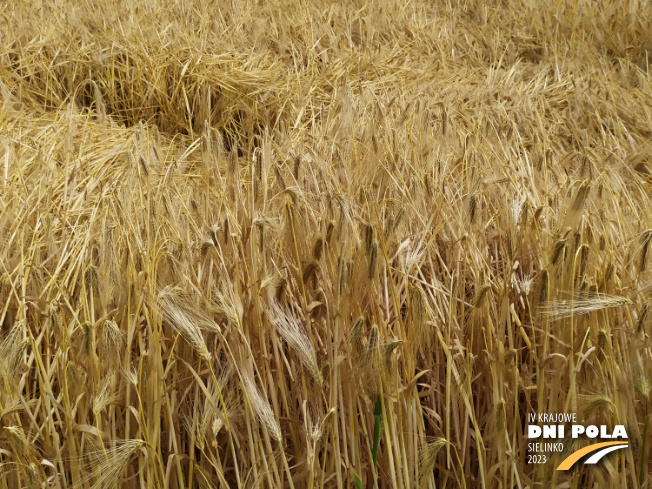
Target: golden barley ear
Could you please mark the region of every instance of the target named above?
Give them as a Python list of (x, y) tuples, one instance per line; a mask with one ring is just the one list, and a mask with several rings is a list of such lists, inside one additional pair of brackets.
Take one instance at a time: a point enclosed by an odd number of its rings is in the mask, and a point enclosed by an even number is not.
[(126, 344), (125, 334), (120, 328), (114, 320), (106, 320), (103, 325), (101, 335), (100, 356), (101, 362), (106, 362), (110, 367), (118, 367), (122, 361), (121, 354)]
[(365, 349), (364, 340), (364, 332), (365, 320), (364, 316), (359, 316), (354, 323), (349, 334), (348, 340), (351, 347), (351, 351), (354, 358), (360, 359), (363, 357)]
[(335, 226), (335, 221), (331, 220), (330, 220), (327, 225), (326, 232), (326, 243), (331, 244), (332, 237)]
[(478, 287), (474, 300), (473, 305), (474, 308), (477, 309), (481, 308), (485, 302), (485, 299), (489, 290), (491, 289), (491, 285), (485, 284)]
[(649, 400), (650, 394), (652, 391), (652, 372), (642, 356), (638, 353), (634, 355), (634, 385), (637, 391), (645, 398)]
[(478, 196), (475, 192), (470, 195), (469, 200), (469, 221), (472, 223), (476, 222), (475, 221), (478, 204)]
[(598, 350), (597, 354), (598, 358), (602, 363), (605, 359), (610, 357), (610, 352), (611, 346), (609, 336), (607, 332), (602, 328), (598, 333)]
[(422, 341), (427, 332), (427, 323), (431, 318), (432, 312), (428, 302), (426, 294), (423, 288), (420, 284), (410, 284), (408, 291), (408, 340), (418, 349), (422, 345)]
[(92, 408), (93, 414), (97, 417), (109, 406), (118, 402), (120, 398), (120, 394), (116, 390), (114, 375), (107, 375), (102, 384), (97, 395), (92, 399)]
[(552, 255), (551, 261), (553, 265), (556, 265), (563, 253), (565, 249), (566, 245), (566, 239), (561, 239), (555, 243), (553, 250)]
[(405, 342), (402, 340), (391, 340), (384, 345), (383, 350), (384, 365), (385, 373), (389, 373), (392, 369), (392, 364), (393, 354), (396, 349), (401, 346)]
[(315, 242), (312, 253), (314, 260), (318, 262), (321, 258), (324, 246), (324, 240), (322, 237), (318, 237)]
[(577, 274), (578, 279), (584, 277), (587, 267), (590, 249), (587, 244), (582, 244), (578, 250), (579, 258), (579, 265), (578, 269)]
[(277, 420), (271, 407), (257, 387), (252, 377), (247, 373), (241, 373), (241, 381), (248, 400), (254, 412), (260, 421), (266, 428), (272, 437), (278, 442), (282, 442), (282, 432)]
[(364, 354), (364, 365), (368, 365), (373, 368), (378, 366), (379, 354), (379, 331), (377, 325), (374, 324), (371, 329), (366, 347)]
[(369, 254), (371, 251), (371, 247), (374, 240), (374, 230), (372, 225), (370, 224), (366, 224), (364, 232), (364, 237), (365, 249)]
[(6, 388), (13, 392), (17, 386), (14, 378), (21, 372), (21, 366), (23, 363), (24, 357), (29, 345), (29, 341), (26, 337), (27, 333), (26, 328), (26, 324), (24, 320), (18, 320), (12, 327), (0, 344), (0, 378), (4, 383)]
[(4, 432), (11, 446), (13, 455), (16, 457), (18, 463), (21, 465), (23, 470), (31, 465), (30, 464), (39, 460), (39, 455), (34, 444), (30, 441), (27, 433), (20, 426), (4, 426)]
[(218, 333), (222, 331), (212, 318), (195, 306), (177, 290), (170, 288), (166, 288), (159, 295), (156, 302), (152, 304), (157, 308), (163, 318), (186, 340), (202, 359), (210, 362), (211, 356), (204, 337), (202, 331)]
[(371, 245), (369, 254), (368, 277), (370, 280), (375, 278), (377, 273), (378, 263), (379, 242), (375, 241)]
[(308, 370), (318, 385), (322, 386), (324, 379), (318, 364), (316, 352), (313, 344), (305, 330), (300, 324), (298, 319), (288, 311), (283, 310), (279, 304), (274, 302), (271, 306), (269, 313), (270, 321), (282, 337), (295, 352), (300, 361)]
[(615, 406), (609, 396), (602, 394), (595, 394), (591, 395), (586, 395), (581, 397), (580, 400), (582, 419), (587, 420), (591, 419), (601, 412), (608, 411), (608, 415), (612, 415)]
[(652, 230), (647, 230), (642, 233), (641, 259), (640, 260), (639, 271), (641, 272), (645, 271), (647, 263), (648, 251), (650, 242), (652, 239)]
[(275, 301), (278, 303), (282, 302), (283, 299), (286, 291), (287, 285), (287, 280), (285, 277), (281, 277), (275, 291), (274, 298), (275, 296)]
[(131, 439), (116, 443), (110, 448), (93, 451), (84, 455), (79, 461), (80, 466), (84, 467), (87, 471), (77, 485), (73, 489), (84, 487), (90, 484), (90, 489), (111, 489), (115, 488), (123, 471), (135, 453), (145, 446), (145, 441), (138, 439)]
[(417, 478), (416, 485), (417, 489), (425, 489), (428, 485), (433, 475), (433, 470), (437, 461), (437, 457), (441, 449), (446, 447), (449, 443), (443, 438), (439, 438), (434, 441), (423, 446), (420, 452)]
[(317, 260), (312, 260), (303, 267), (302, 274), (302, 279), (305, 284), (311, 282), (315, 289), (317, 282), (317, 274), (319, 270), (319, 264)]
[(580, 186), (577, 191), (574, 199), (570, 208), (574, 211), (578, 211), (583, 208), (590, 191), (590, 181), (584, 181)]
[(619, 307), (628, 306), (633, 304), (631, 300), (625, 297), (589, 291), (578, 291), (571, 295), (571, 298), (565, 300), (551, 301), (544, 303), (539, 306), (539, 311), (542, 316), (554, 321), (591, 313), (600, 310)]
[(642, 306), (639, 313), (636, 329), (637, 333), (640, 333), (647, 330), (650, 319), (650, 306), (652, 303), (652, 299), (647, 299)]

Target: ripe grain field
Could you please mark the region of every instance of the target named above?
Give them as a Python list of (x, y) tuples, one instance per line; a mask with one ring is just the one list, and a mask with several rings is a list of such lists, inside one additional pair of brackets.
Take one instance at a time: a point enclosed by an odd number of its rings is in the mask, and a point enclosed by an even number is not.
[[(6, 2), (0, 15), (0, 488), (110, 489), (180, 488), (619, 488), (650, 487), (650, 441), (652, 238), (652, 7), (649, 1), (527, 0), (431, 2), (380, 0), (309, 1), (18, 0)], [(528, 464), (527, 419), (531, 413), (575, 413), (584, 424), (626, 426), (629, 446), (595, 464), (556, 472), (562, 453), (545, 464)], [(591, 440), (567, 442), (570, 451)]]

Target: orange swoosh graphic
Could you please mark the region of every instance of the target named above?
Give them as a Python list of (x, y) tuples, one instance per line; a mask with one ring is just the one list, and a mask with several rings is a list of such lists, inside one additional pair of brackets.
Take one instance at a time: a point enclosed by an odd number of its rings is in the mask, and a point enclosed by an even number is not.
[(627, 442), (617, 441), (619, 442), (604, 442), (590, 445), (579, 450), (573, 453), (569, 456), (558, 466), (556, 470), (564, 471), (569, 469), (581, 458), (588, 454), (598, 450), (605, 447), (616, 445), (627, 445)]

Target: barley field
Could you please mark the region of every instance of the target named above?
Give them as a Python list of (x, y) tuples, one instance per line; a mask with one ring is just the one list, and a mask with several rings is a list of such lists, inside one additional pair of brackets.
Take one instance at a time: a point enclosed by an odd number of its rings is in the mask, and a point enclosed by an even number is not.
[[(650, 397), (652, 389), (652, 82), (652, 6), (649, 1), (529, 0), (476, 1), (248, 0), (8, 0), (0, 13), (0, 489), (381, 488), (652, 488)], [(575, 413), (578, 423), (626, 427), (629, 445), (594, 464), (555, 471), (564, 456), (593, 440), (570, 440), (545, 463), (529, 463), (528, 416), (538, 413)]]

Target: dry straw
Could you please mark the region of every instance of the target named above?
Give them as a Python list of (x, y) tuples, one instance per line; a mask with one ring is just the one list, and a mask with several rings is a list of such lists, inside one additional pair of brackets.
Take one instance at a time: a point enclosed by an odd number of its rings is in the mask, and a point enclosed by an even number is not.
[[(651, 2), (603, 2), (595, 9), (578, 0), (551, 3), (520, 0), (493, 2), (306, 1), (228, 2), (142, 0), (33, 2), (3, 2), (0, 25), (0, 489), (43, 487), (84, 489), (311, 488), (570, 487), (648, 487), (651, 481), (649, 458), (650, 297), (652, 85), (648, 61), (652, 46)], [(569, 473), (555, 472), (553, 463), (528, 465), (527, 415), (570, 411), (627, 427), (631, 448)]]

